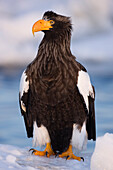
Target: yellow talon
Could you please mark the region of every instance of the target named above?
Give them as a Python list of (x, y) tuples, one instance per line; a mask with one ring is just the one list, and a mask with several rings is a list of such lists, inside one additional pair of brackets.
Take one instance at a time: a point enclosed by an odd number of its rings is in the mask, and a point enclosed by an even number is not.
[(58, 156), (62, 158), (65, 157), (66, 157), (67, 160), (72, 159), (70, 158), (75, 159), (77, 159), (75, 160), (81, 161), (81, 158), (84, 162), (84, 158), (82, 157), (78, 157), (73, 154), (72, 149), (72, 145), (70, 145), (67, 151), (62, 153), (62, 154)]
[(39, 151), (34, 149), (30, 149), (30, 152), (32, 150), (34, 152), (31, 152), (35, 155), (41, 156), (45, 156), (46, 155), (48, 157), (52, 156), (50, 155), (55, 155), (51, 147), (51, 144), (49, 143), (48, 142), (44, 151)]

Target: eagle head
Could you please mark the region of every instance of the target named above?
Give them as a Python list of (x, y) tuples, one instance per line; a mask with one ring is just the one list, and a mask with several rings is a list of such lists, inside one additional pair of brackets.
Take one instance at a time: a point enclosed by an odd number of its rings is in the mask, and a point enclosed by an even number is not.
[(60, 35), (65, 35), (66, 32), (71, 33), (72, 27), (72, 26), (71, 22), (70, 17), (63, 16), (55, 13), (52, 11), (49, 11), (45, 12), (41, 20), (39, 20), (36, 22), (34, 24), (32, 28), (32, 30), (33, 36), (35, 32), (42, 31), (47, 35), (48, 34), (52, 37), (53, 34), (55, 36), (53, 37), (62, 36)]

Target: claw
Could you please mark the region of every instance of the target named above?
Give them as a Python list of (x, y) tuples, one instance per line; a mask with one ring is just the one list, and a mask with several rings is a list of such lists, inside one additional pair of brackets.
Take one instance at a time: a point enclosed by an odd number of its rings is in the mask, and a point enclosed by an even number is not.
[(38, 150), (36, 150), (32, 148), (29, 150), (29, 152), (32, 151), (32, 154), (37, 151)]
[(46, 150), (46, 157), (48, 157), (48, 152)]
[(79, 157), (81, 158), (81, 161), (82, 159), (84, 163), (84, 158), (83, 157)]
[(32, 148), (28, 150), (30, 151), (29, 152), (36, 149)]
[(55, 158), (60, 154), (56, 153), (55, 156)]
[(32, 153), (32, 154), (37, 151), (33, 150)]
[(69, 154), (66, 158), (67, 161), (69, 157)]

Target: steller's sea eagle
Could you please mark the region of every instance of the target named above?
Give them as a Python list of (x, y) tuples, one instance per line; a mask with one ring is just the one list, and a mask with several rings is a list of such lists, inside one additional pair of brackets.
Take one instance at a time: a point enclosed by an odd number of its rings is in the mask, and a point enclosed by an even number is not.
[(81, 150), (85, 147), (87, 143), (87, 139), (92, 140), (90, 139), (96, 140), (95, 112), (94, 102), (95, 100), (95, 95), (94, 88), (91, 83), (89, 76), (85, 68), (78, 62), (76, 60), (75, 56), (72, 55), (70, 48), (71, 35), (72, 25), (69, 17), (63, 16), (55, 13), (51, 11), (44, 12), (43, 18), (35, 23), (32, 28), (32, 32), (44, 31), (44, 36), (39, 46), (38, 52), (35, 59), (27, 67), (23, 73), (21, 78), (20, 85), (19, 99), (20, 103), (21, 112), (24, 118), (27, 135), (29, 137), (33, 137), (33, 141), (34, 145), (39, 146), (46, 145), (45, 151), (40, 151), (33, 149), (33, 154), (42, 156), (46, 155), (48, 157), (56, 154), (60, 157), (65, 157), (68, 159), (72, 158), (80, 161), (80, 160), (84, 158), (75, 156), (72, 151), (72, 146), (80, 150)]

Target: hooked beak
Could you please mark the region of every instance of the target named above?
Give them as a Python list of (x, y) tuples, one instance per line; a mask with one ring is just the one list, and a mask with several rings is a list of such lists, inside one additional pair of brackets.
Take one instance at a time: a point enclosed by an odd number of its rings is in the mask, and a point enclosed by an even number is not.
[(48, 30), (51, 28), (53, 28), (51, 25), (51, 20), (47, 21), (46, 21), (42, 19), (43, 20), (40, 20), (34, 23), (33, 27), (32, 28), (32, 32), (34, 36), (34, 33), (39, 31)]

